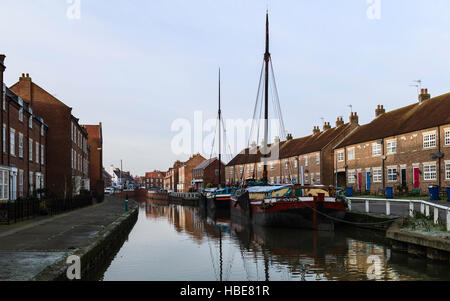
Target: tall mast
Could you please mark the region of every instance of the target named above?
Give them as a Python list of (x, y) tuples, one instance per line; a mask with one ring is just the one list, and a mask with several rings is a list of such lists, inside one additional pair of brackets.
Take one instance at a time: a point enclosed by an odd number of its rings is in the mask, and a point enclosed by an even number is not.
[(269, 21), (268, 10), (266, 16), (266, 50), (264, 55), (265, 67), (265, 104), (264, 137), (263, 153), (264, 155), (264, 163), (263, 182), (267, 182), (268, 177), (267, 172), (267, 164), (266, 160), (268, 151), (268, 106), (269, 100), (268, 102), (269, 96), (269, 63), (271, 58), (269, 50)]
[(220, 67), (219, 70), (219, 98), (218, 96), (219, 106), (218, 112), (219, 120), (219, 160), (218, 164), (219, 172), (219, 189), (220, 187), (222, 182), (221, 181), (221, 78)]

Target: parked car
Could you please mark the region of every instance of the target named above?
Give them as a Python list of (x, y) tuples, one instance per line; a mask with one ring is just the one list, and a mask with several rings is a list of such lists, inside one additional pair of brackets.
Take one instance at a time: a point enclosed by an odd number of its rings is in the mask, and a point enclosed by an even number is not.
[(105, 187), (104, 193), (108, 195), (114, 194), (115, 190), (114, 188), (110, 187), (106, 188)]

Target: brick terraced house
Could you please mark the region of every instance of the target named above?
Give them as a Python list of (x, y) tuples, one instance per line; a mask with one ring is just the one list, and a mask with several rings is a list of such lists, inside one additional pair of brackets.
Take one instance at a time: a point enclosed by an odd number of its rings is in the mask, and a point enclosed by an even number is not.
[(0, 55), (0, 85), (2, 86), (1, 95), (1, 113), (0, 117), (2, 125), (1, 137), (2, 153), (0, 165), (0, 202), (39, 195), (39, 190), (45, 188), (48, 182), (47, 177), (47, 132), (48, 128), (43, 118), (37, 115), (28, 99), (24, 99), (6, 87), (3, 81), (3, 75), (6, 68), (4, 64), (5, 59), (5, 55)]
[[(333, 147), (339, 143), (358, 126), (358, 117), (356, 113), (350, 117), (350, 122), (346, 124), (341, 117), (336, 121), (336, 127), (332, 128), (330, 123), (325, 123), (322, 132), (319, 127), (314, 127), (313, 134), (309, 136), (295, 139), (290, 134), (285, 141), (280, 141), (277, 137), (270, 147), (272, 149), (277, 150), (276, 159), (268, 161), (267, 172), (268, 170), (268, 182), (271, 184), (295, 183), (306, 184), (318, 184), (333, 185), (334, 180), (333, 176), (334, 156)], [(228, 163), (225, 170), (227, 184), (234, 185), (246, 180), (258, 180), (262, 179), (263, 171), (262, 155), (260, 151), (261, 146), (257, 148), (255, 142), (251, 147), (246, 149), (239, 154)]]
[(351, 186), (357, 193), (384, 194), (386, 187), (393, 187), (395, 192), (415, 192), (423, 194), (427, 193), (429, 185), (450, 186), (450, 93), (431, 99), (427, 89), (422, 89), (418, 102), (386, 113), (384, 106), (379, 105), (376, 110), (376, 118), (368, 124), (361, 126), (339, 144), (334, 150), (336, 159), (335, 166), (339, 186)]
[(90, 181), (91, 189), (95, 194), (101, 198), (103, 197), (105, 185), (102, 174), (103, 174), (103, 145), (102, 122), (97, 125), (83, 125), (88, 135), (89, 158), (89, 177)]
[[(79, 124), (79, 119), (72, 115), (72, 109), (55, 97), (33, 82), (31, 78), (28, 74), (23, 74), (17, 83), (10, 89), (31, 106), (33, 113), (42, 116), (48, 125), (47, 143), (48, 147), (47, 155), (47, 188), (58, 197), (65, 198), (78, 194), (83, 190), (90, 190), (89, 165), (89, 160), (90, 152), (88, 144), (88, 134), (85, 128)], [(41, 143), (30, 137), (30, 142), (35, 143), (36, 150)]]
[(199, 165), (201, 163), (206, 160), (204, 157), (199, 154), (198, 154), (191, 156), (189, 160), (182, 164), (178, 169), (178, 175), (177, 192), (186, 193), (190, 191), (190, 189), (194, 188), (193, 177), (193, 169)]
[[(205, 188), (210, 184), (214, 187), (219, 187), (219, 162), (218, 158), (212, 158), (207, 160), (206, 160), (201, 163), (193, 169), (193, 177), (194, 187), (197, 191)], [(220, 163), (220, 168), (222, 183), (223, 185), (225, 173), (225, 165), (222, 163)]]

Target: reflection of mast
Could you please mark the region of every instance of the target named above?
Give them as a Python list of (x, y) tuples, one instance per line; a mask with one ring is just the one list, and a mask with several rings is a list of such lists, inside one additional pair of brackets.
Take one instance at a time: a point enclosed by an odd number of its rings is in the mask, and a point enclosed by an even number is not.
[(220, 280), (222, 283), (223, 279), (223, 261), (222, 244), (222, 232), (220, 228), (219, 229), (219, 246), (220, 268)]
[(269, 281), (270, 280), (269, 273), (269, 266), (268, 259), (266, 253), (265, 247), (263, 245), (262, 248), (261, 247), (263, 253), (264, 261), (265, 280), (265, 281)]

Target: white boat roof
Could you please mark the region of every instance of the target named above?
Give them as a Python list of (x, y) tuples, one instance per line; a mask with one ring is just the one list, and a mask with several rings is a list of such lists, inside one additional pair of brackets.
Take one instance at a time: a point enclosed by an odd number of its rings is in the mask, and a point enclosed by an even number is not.
[(250, 193), (263, 193), (275, 191), (293, 187), (290, 185), (276, 185), (274, 186), (258, 186), (248, 187), (247, 190)]

